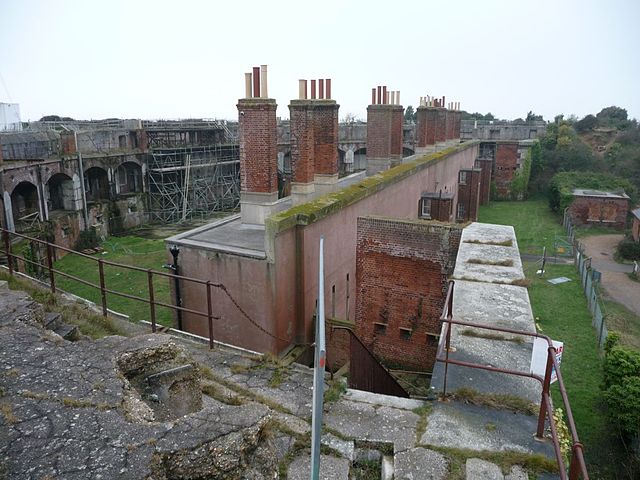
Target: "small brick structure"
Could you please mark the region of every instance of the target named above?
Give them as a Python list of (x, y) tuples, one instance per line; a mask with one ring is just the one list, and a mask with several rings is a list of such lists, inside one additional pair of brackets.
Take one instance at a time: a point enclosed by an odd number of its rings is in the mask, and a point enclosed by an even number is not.
[(509, 198), (511, 191), (511, 184), (514, 178), (515, 173), (518, 167), (518, 152), (519, 146), (518, 142), (499, 142), (496, 144), (495, 163), (495, 180), (497, 193), (500, 198)]
[(435, 143), (443, 143), (447, 141), (447, 131), (446, 127), (447, 121), (447, 112), (445, 108), (436, 108), (436, 121), (435, 128), (436, 126), (435, 137)]
[(423, 192), (419, 201), (418, 208), (418, 218), (425, 220), (433, 220), (448, 223), (453, 221), (453, 206), (454, 194), (451, 192), (440, 192)]
[(333, 176), (337, 177), (339, 168), (338, 161), (338, 114), (339, 106), (335, 100), (325, 99), (313, 100), (313, 125), (314, 147), (315, 171), (315, 175)]
[(480, 190), (479, 204), (484, 205), (488, 204), (490, 200), (491, 183), (492, 177), (493, 160), (490, 158), (478, 158), (475, 162), (475, 167), (481, 169)]
[(292, 182), (300, 184), (308, 184), (313, 182), (315, 171), (315, 155), (314, 116), (313, 105), (314, 101), (303, 99), (291, 100), (289, 105), (290, 115), (290, 129)]
[(370, 216), (358, 218), (356, 258), (356, 334), (383, 363), (390, 367), (430, 372), (434, 364), (440, 330), (439, 318), (443, 309), (447, 288), (447, 280), (453, 269), (460, 242), (462, 227), (418, 220), (405, 220)]
[(640, 242), (640, 208), (635, 208), (637, 209), (632, 210), (632, 227), (631, 231), (632, 237), (635, 242)]
[(625, 229), (629, 205), (629, 196), (622, 192), (608, 192), (595, 190), (581, 189), (573, 189), (574, 200), (568, 208), (568, 213), (573, 223), (577, 225), (595, 225), (608, 226), (618, 229)]
[(425, 148), (435, 146), (436, 140), (436, 132), (437, 112), (436, 108), (432, 107), (421, 106), (417, 108), (416, 119), (416, 135), (417, 141), (416, 148)]
[(403, 122), (403, 108), (401, 105), (379, 104), (374, 105), (369, 105), (367, 109), (367, 141), (366, 146), (368, 159), (382, 159), (386, 160), (390, 159), (398, 161), (402, 158), (402, 142), (403, 134), (402, 130)]
[(460, 169), (458, 177), (458, 197), (455, 216), (457, 221), (463, 222), (472, 221), (477, 221), (479, 203), (481, 187), (481, 180), (482, 170), (477, 168), (470, 169)]

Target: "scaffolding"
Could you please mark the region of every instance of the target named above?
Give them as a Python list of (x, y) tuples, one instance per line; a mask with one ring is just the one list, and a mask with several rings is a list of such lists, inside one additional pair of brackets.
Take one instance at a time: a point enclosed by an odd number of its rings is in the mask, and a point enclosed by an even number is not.
[(216, 212), (236, 210), (239, 206), (240, 194), (240, 172), (238, 144), (218, 144), (214, 145), (176, 148), (158, 148), (151, 151), (149, 164), (150, 218), (152, 222), (169, 223), (178, 223), (190, 220), (205, 219)]

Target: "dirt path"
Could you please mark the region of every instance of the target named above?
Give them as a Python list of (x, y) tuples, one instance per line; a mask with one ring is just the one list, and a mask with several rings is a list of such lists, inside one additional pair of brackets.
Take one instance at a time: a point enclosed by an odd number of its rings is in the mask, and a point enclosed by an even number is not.
[(611, 298), (634, 312), (640, 316), (640, 283), (632, 281), (626, 274), (632, 271), (632, 265), (625, 265), (615, 262), (613, 257), (616, 246), (623, 237), (622, 235), (600, 235), (587, 237), (580, 240), (585, 247), (587, 255), (592, 257), (592, 267), (602, 272), (602, 285), (607, 293)]

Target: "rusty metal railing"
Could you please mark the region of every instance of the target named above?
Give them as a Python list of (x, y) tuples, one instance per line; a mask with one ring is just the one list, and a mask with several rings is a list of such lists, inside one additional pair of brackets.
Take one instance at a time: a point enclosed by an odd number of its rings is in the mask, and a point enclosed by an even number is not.
[[(556, 355), (556, 350), (550, 338), (545, 335), (454, 320), (453, 315), (453, 294), (455, 282), (451, 279), (449, 286), (442, 315), (440, 319), (445, 326), (445, 344), (440, 346), (435, 360), (444, 363), (443, 395), (446, 395), (448, 364), (535, 379), (542, 385), (542, 392), (535, 438), (544, 439), (544, 430), (546, 419), (549, 423), (554, 450), (558, 464), (561, 479), (577, 480), (581, 474), (584, 480), (589, 479), (584, 458), (584, 446), (579, 440), (569, 401)], [(546, 369), (544, 378), (532, 373), (483, 365), (459, 360), (454, 360), (449, 357), (452, 325), (458, 325), (518, 335), (544, 339), (548, 344)], [(551, 375), (555, 368), (558, 385), (565, 410), (569, 430), (572, 442), (571, 457), (568, 477), (559, 442), (557, 429), (553, 415), (553, 407), (550, 394)]]
[[(157, 331), (157, 318), (156, 307), (164, 307), (177, 312), (183, 312), (207, 319), (209, 347), (214, 348), (213, 324), (221, 318), (213, 314), (212, 289), (221, 290), (247, 320), (268, 335), (281, 341), (284, 340), (266, 331), (249, 316), (222, 284), (190, 277), (98, 259), (89, 255), (39, 239), (0, 228), (2, 234), (4, 247), (0, 252), (6, 255), (10, 275), (14, 275), (14, 262), (18, 260), (36, 267), (48, 272), (50, 289), (52, 293), (56, 293), (56, 275), (67, 278), (96, 289), (100, 292), (102, 315), (108, 317), (108, 304), (107, 295), (109, 294), (148, 304), (150, 316), (152, 333)], [(204, 286), (206, 288), (207, 310), (203, 311), (160, 301), (155, 298), (154, 277), (161, 277)], [(147, 276), (147, 286), (149, 298), (142, 297), (110, 289), (106, 284), (104, 272), (105, 265), (143, 273)], [(54, 261), (58, 250), (88, 259), (97, 264), (99, 276), (99, 285), (54, 268)], [(12, 252), (11, 241), (11, 235), (43, 246), (46, 252), (46, 265)]]
[(348, 379), (350, 388), (368, 391), (370, 392), (409, 398), (409, 394), (387, 370), (380, 363), (373, 354), (356, 335), (351, 328), (344, 326), (332, 325), (331, 330), (344, 330), (348, 332), (350, 337), (350, 352), (349, 375)]

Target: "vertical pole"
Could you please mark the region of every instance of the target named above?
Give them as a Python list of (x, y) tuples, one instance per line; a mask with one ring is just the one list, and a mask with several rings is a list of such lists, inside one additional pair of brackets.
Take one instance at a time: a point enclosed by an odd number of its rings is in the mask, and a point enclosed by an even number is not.
[(549, 346), (548, 350), (547, 361), (543, 386), (542, 396), (537, 428), (536, 435), (537, 438), (542, 439), (544, 435), (544, 427), (547, 413), (546, 409), (545, 396), (549, 395), (551, 376), (553, 364), (552, 355), (555, 356), (555, 348)]
[(321, 236), (319, 251), (319, 271), (318, 294), (318, 308), (316, 317), (315, 340), (314, 382), (312, 410), (312, 434), (311, 457), (311, 472), (310, 476), (311, 480), (319, 480), (320, 458), (320, 444), (322, 425), (323, 403), (324, 376), (326, 359), (325, 336), (324, 288), (324, 263), (323, 250), (324, 238)]
[(450, 281), (449, 285), (450, 293), (447, 305), (447, 330), (445, 344), (445, 367), (443, 383), (443, 398), (446, 397), (447, 389), (447, 383), (448, 365), (450, 346), (451, 331), (452, 325), (450, 322), (453, 316), (452, 314), (453, 306), (453, 296), (454, 282)]
[(99, 271), (100, 289), (102, 306), (103, 316), (107, 317), (108, 313), (107, 312), (107, 300), (105, 288), (104, 270), (103, 259), (98, 260)]
[(11, 252), (11, 244), (10, 240), (9, 233), (7, 230), (3, 230), (3, 237), (8, 266), (10, 275), (13, 276), (13, 260)]
[(48, 265), (50, 284), (51, 292), (55, 294), (56, 290), (55, 279), (53, 267), (53, 246), (48, 242), (46, 243), (47, 257), (47, 267)]
[(147, 269), (148, 284), (149, 300), (150, 308), (150, 312), (152, 328), (152, 332), (155, 333), (157, 328), (156, 327), (156, 316), (155, 303), (153, 281), (153, 274), (151, 269)]
[(207, 294), (207, 305), (208, 321), (209, 343), (209, 348), (212, 349), (214, 348), (213, 329), (212, 301), (211, 290), (211, 282), (208, 280), (206, 284)]

